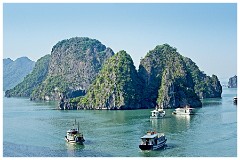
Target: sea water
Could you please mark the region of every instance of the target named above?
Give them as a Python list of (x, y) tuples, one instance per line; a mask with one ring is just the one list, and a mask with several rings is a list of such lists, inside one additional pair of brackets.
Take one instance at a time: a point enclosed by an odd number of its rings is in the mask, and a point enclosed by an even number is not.
[[(152, 109), (130, 110), (56, 110), (57, 106), (57, 102), (35, 102), (25, 98), (3, 98), (3, 156), (6, 157), (237, 157), (237, 106), (233, 104), (233, 98), (237, 93), (237, 89), (223, 88), (222, 98), (208, 99), (202, 100), (203, 104), (202, 108), (195, 109), (196, 115), (172, 115), (173, 109), (166, 109), (166, 116), (162, 119), (149, 119)], [(141, 151), (138, 146), (141, 141), (140, 137), (150, 130), (154, 130), (165, 134), (167, 141), (166, 145), (161, 149), (153, 151)], [(83, 132), (85, 140), (84, 145), (67, 144), (64, 139), (67, 130), (73, 127), (75, 119), (80, 123), (80, 130)]]

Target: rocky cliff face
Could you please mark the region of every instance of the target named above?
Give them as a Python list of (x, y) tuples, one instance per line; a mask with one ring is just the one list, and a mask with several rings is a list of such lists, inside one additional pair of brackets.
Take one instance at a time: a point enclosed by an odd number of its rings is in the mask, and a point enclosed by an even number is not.
[(41, 84), (43, 80), (45, 80), (48, 70), (49, 61), (50, 59), (50, 55), (46, 55), (38, 60), (37, 61), (31, 73), (26, 76), (22, 82), (17, 85), (12, 89), (6, 91), (5, 96), (8, 97), (28, 97), (33, 93), (34, 89), (36, 89), (39, 84)]
[(181, 56), (175, 49), (167, 44), (163, 45), (158, 46), (153, 50), (149, 51), (145, 58), (141, 60), (139, 68), (139, 75), (144, 82), (144, 91), (143, 95), (144, 101), (144, 105), (151, 107), (158, 105), (163, 106), (163, 108), (171, 108), (184, 106), (189, 105), (192, 107), (199, 107), (202, 105), (198, 98), (210, 98), (221, 97), (222, 87), (217, 77), (214, 74), (211, 78), (199, 70), (198, 66), (189, 58)]
[(22, 81), (23, 81), (24, 77), (32, 71), (35, 64), (35, 62), (26, 57), (20, 57), (14, 61), (9, 58), (5, 59), (3, 59), (3, 90), (5, 91), (10, 89), (14, 87), (19, 83)]
[(228, 88), (237, 88), (237, 76), (236, 75), (233, 77), (229, 78), (228, 84)]
[[(212, 77), (205, 75), (192, 60), (179, 54), (176, 49), (167, 44), (156, 46), (154, 50), (149, 51), (145, 57), (141, 60), (138, 73), (130, 56), (125, 51), (121, 51), (115, 55), (111, 49), (106, 47), (97, 40), (83, 37), (76, 37), (58, 42), (52, 49), (51, 55), (47, 55), (38, 60), (31, 74), (25, 77), (24, 81), (19, 84), (11, 90), (6, 91), (6, 96), (30, 96), (32, 100), (38, 99), (43, 100), (60, 100), (59, 104), (61, 109), (124, 109), (151, 108), (158, 106), (164, 108), (173, 108), (182, 107), (187, 105), (193, 107), (201, 107), (201, 103), (200, 98), (208, 98), (221, 97), (222, 88), (218, 79), (214, 74)], [(5, 63), (11, 63), (10, 60)]]
[(170, 62), (166, 67), (164, 70), (162, 77), (160, 89), (158, 91), (158, 97), (157, 101), (158, 105), (159, 106), (163, 108), (172, 108), (189, 106), (194, 107), (201, 107), (201, 102), (198, 97), (194, 91), (193, 80), (186, 68), (181, 57), (174, 56), (174, 61), (176, 63), (171, 63), (171, 61), (168, 62)]
[(194, 86), (195, 93), (197, 94), (199, 98), (220, 98), (221, 96), (222, 91), (222, 87), (218, 78), (216, 75), (212, 75), (212, 77), (206, 75), (204, 72), (199, 70), (198, 66), (189, 58), (184, 57), (184, 60), (186, 64), (188, 70), (193, 78)]
[(91, 86), (87, 93), (83, 98), (75, 99), (70, 100), (73, 103), (78, 103), (78, 108), (85, 109), (83, 108), (90, 109), (132, 109), (141, 108), (141, 102), (142, 86), (141, 88), (142, 83), (139, 78), (131, 57), (124, 51), (120, 51), (112, 57), (107, 60), (98, 76)]
[(139, 68), (139, 75), (144, 82), (143, 105), (152, 108), (157, 105), (163, 108), (171, 108), (182, 107), (188, 105), (192, 107), (201, 107), (201, 103), (194, 90), (194, 86), (193, 79), (187, 68), (182, 56), (177, 52), (175, 48), (173, 48), (167, 44), (156, 46), (154, 50), (149, 51), (145, 57), (141, 60)]
[(51, 100), (57, 100), (63, 98), (69, 98), (84, 95), (89, 86), (95, 78), (102, 66), (104, 62), (114, 54), (111, 49), (102, 44), (97, 40), (84, 37), (76, 37), (72, 38), (58, 42), (52, 49), (48, 72), (46, 80), (36, 89), (34, 93), (31, 97), (32, 99)]

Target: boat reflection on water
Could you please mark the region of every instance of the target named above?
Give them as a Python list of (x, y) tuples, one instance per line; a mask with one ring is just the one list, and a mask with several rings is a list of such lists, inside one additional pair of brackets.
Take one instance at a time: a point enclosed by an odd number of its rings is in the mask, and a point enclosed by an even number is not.
[(185, 122), (189, 123), (192, 116), (190, 115), (174, 115), (174, 118), (175, 116), (177, 120), (185, 121)]
[(75, 143), (66, 143), (66, 147), (67, 153), (69, 157), (74, 157), (78, 155), (79, 155), (79, 151), (84, 149), (85, 147), (83, 143), (83, 145), (79, 145)]
[(190, 121), (192, 117), (190, 116), (192, 115), (175, 115), (172, 117), (174, 117), (176, 121), (175, 125), (176, 124), (175, 128), (180, 130), (178, 131), (183, 131), (189, 128), (190, 126)]
[(191, 121), (194, 117), (190, 115), (173, 115), (166, 118), (160, 120), (158, 119), (152, 119), (150, 120), (150, 124), (152, 128), (152, 129), (161, 130), (165, 132), (172, 132), (172, 130), (176, 130), (182, 132), (182, 131), (186, 131), (190, 127), (191, 123)]
[(164, 127), (166, 125), (164, 124), (168, 124), (167, 123), (166, 117), (165, 119), (160, 119), (162, 120), (156, 119), (150, 119), (150, 123), (153, 129), (160, 129)]
[(74, 143), (66, 143), (66, 148), (69, 150), (80, 150), (85, 148), (85, 147), (84, 143), (83, 145), (79, 145)]

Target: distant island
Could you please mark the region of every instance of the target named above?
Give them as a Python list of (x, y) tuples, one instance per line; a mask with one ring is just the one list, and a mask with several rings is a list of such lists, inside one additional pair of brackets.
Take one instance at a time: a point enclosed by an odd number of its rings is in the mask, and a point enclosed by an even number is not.
[(188, 105), (192, 107), (202, 107), (200, 99), (221, 97), (222, 87), (216, 75), (208, 76), (199, 70), (198, 66), (189, 58), (185, 57), (178, 53), (176, 49), (167, 44), (159, 45), (149, 51), (141, 61), (137, 71), (134, 65), (131, 56), (123, 50), (115, 54), (112, 49), (107, 47), (97, 40), (84, 37), (75, 37), (58, 42), (52, 49), (51, 55), (47, 55), (39, 59), (36, 63), (33, 71), (24, 78), (24, 80), (12, 89), (6, 91), (5, 96), (10, 97), (30, 97), (31, 100), (60, 100), (59, 107), (62, 109), (128, 109), (151, 108), (158, 106), (165, 108), (171, 108), (182, 107)]
[(228, 84), (228, 88), (237, 88), (237, 76), (236, 75), (230, 78), (229, 79)]
[(19, 57), (21, 58), (17, 58), (14, 62), (13, 60), (9, 58), (3, 59), (3, 91), (5, 91), (13, 88), (22, 81), (23, 81), (24, 77), (32, 71), (34, 66), (35, 66), (35, 62), (31, 60), (27, 57)]

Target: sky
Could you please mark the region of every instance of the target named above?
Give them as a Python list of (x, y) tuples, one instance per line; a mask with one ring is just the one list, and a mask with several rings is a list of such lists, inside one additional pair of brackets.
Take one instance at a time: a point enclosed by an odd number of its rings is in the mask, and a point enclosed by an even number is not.
[(50, 54), (53, 46), (59, 41), (73, 37), (87, 37), (99, 40), (103, 44), (113, 49), (115, 53), (121, 50), (125, 50), (132, 58), (137, 69), (141, 58), (144, 58), (148, 51), (153, 49), (158, 45), (166, 43), (176, 48), (181, 55), (191, 58), (199, 67), (203, 71), (208, 75), (216, 74), (220, 80), (226, 81), (231, 77), (237, 74), (237, 3), (196, 3), (192, 4), (188, 3), (145, 3), (123, 4), (115, 3), (88, 4), (84, 3), (72, 4), (53, 4), (45, 3), (37, 4), (23, 3), (19, 4), (9, 3), (3, 3), (3, 58), (10, 58), (14, 60), (19, 57), (26, 56), (35, 61), (46, 54)]

